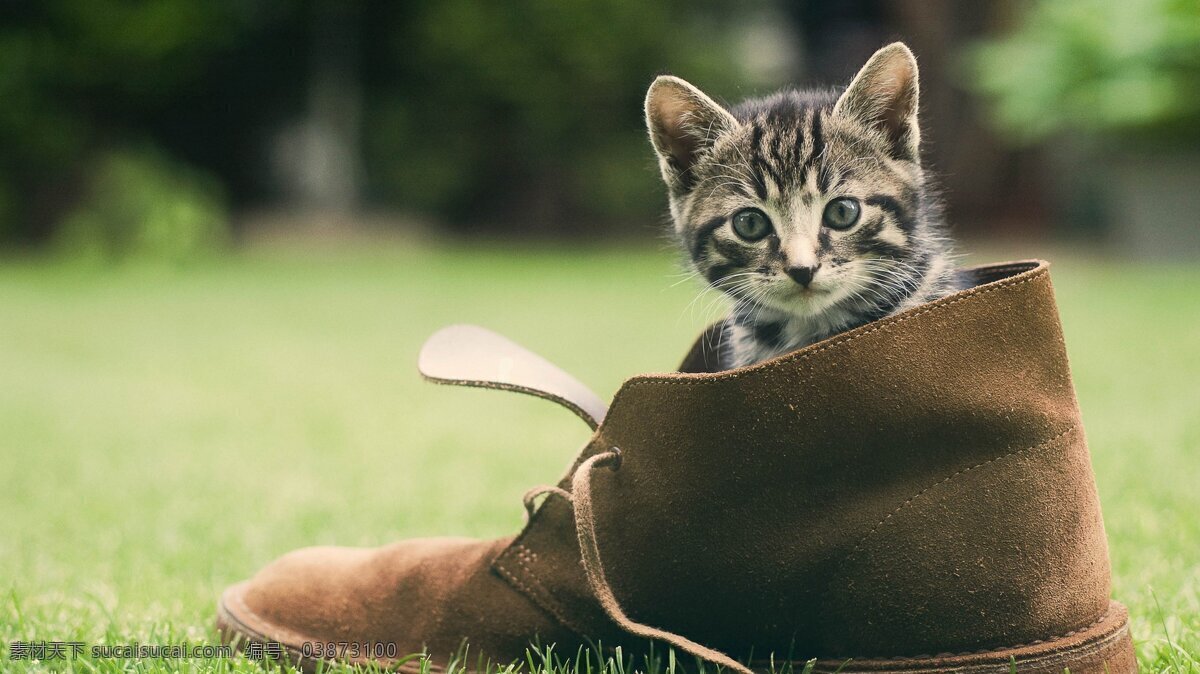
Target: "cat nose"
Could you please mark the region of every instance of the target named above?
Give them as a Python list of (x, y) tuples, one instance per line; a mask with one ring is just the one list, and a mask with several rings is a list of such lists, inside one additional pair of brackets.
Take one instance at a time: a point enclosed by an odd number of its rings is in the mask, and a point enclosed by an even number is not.
[(813, 266), (795, 266), (786, 268), (786, 274), (790, 277), (797, 283), (806, 288), (810, 285), (816, 272), (820, 266), (819, 263)]

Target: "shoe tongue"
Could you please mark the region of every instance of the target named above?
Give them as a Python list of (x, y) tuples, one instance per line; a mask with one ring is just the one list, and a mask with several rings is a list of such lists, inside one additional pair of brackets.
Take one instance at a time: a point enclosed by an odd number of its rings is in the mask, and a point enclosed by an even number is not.
[(425, 378), (436, 383), (505, 390), (537, 396), (563, 405), (584, 420), (594, 431), (607, 413), (607, 404), (586, 386), (554, 364), (500, 335), (484, 328), (471, 325), (455, 325), (441, 329), (425, 342), (419, 356), (418, 369)]

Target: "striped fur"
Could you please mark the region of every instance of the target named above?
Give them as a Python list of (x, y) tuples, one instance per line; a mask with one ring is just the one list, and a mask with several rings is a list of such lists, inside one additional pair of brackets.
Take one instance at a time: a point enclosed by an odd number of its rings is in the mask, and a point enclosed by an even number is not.
[[(920, 161), (917, 116), (918, 87), (916, 62), (908, 48), (898, 42), (876, 52), (844, 92), (786, 90), (765, 98), (749, 100), (728, 111), (684, 80), (667, 76), (656, 79), (647, 96), (647, 123), (668, 191), (675, 233), (694, 270), (732, 298), (734, 304), (724, 329), (721, 363), (724, 368), (744, 366), (791, 351), (846, 330), (945, 295), (958, 288), (942, 220)], [(755, 241), (739, 235), (733, 225), (734, 215), (747, 209), (758, 209), (770, 219), (770, 234)], [(858, 204), (858, 221), (847, 229), (829, 226), (822, 216), (831, 200), (848, 198)]]

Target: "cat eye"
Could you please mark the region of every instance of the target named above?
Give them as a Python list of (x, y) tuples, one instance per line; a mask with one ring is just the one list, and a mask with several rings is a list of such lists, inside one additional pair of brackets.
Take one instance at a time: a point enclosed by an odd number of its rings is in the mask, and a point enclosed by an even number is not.
[(747, 241), (759, 241), (772, 232), (772, 226), (767, 215), (758, 209), (748, 208), (737, 212), (732, 218), (732, 228), (737, 235)]
[(831, 229), (842, 230), (849, 229), (857, 223), (861, 214), (861, 206), (856, 199), (844, 197), (830, 201), (824, 209), (823, 218), (823, 224)]

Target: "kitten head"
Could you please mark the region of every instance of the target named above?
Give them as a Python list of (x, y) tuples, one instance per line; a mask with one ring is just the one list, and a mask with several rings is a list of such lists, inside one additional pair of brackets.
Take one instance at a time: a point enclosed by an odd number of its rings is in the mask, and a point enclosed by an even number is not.
[(925, 194), (919, 151), (918, 72), (915, 58), (906, 46), (898, 42), (877, 51), (842, 93), (788, 90), (726, 109), (683, 79), (661, 76), (650, 87), (646, 102), (647, 126), (668, 191), (675, 232), (697, 272), (738, 301), (734, 312), (754, 310), (825, 322), (832, 331), (843, 329), (865, 314), (886, 315), (919, 288), (929, 269), (931, 252), (941, 240)]

